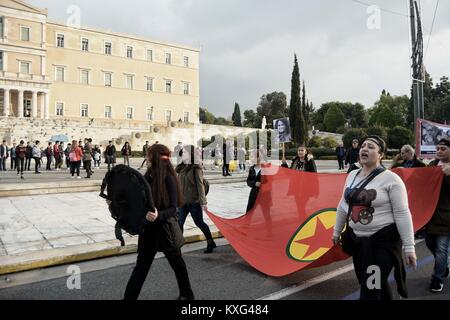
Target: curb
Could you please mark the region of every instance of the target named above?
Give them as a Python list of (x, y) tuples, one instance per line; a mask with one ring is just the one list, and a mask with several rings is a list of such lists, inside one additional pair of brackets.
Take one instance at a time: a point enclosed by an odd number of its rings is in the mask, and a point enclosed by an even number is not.
[[(128, 242), (136, 242), (123, 247), (117, 246), (117, 240), (112, 240), (100, 243), (89, 245), (82, 245), (74, 247), (69, 247), (58, 249), (54, 249), (17, 256), (8, 257), (7, 255), (5, 260), (11, 260), (8, 262), (0, 264), (0, 275), (4, 275), (48, 267), (73, 263), (121, 255), (137, 253), (137, 237), (130, 238), (125, 239)], [(197, 234), (185, 237), (186, 243), (193, 243), (206, 240), (203, 234)], [(211, 231), (212, 235), (214, 239), (223, 237), (220, 231)], [(86, 252), (86, 246), (90, 246), (94, 249)], [(69, 254), (67, 251), (76, 251)]]

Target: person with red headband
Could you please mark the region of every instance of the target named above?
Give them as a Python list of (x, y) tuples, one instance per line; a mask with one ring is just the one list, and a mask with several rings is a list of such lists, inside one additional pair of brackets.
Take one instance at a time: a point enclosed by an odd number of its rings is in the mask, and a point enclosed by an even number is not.
[(148, 167), (145, 177), (150, 184), (154, 203), (156, 208), (154, 212), (148, 212), (143, 230), (139, 235), (138, 242), (138, 253), (136, 265), (128, 282), (124, 296), (124, 300), (136, 300), (139, 295), (155, 256), (157, 252), (163, 252), (175, 273), (179, 289), (179, 295), (178, 300), (194, 300), (194, 295), (190, 283), (187, 268), (182, 256), (181, 249), (185, 241), (178, 223), (177, 211), (177, 207), (182, 207), (182, 194), (180, 191), (180, 184), (174, 169), (170, 161), (170, 151), (166, 146), (159, 144), (155, 144), (148, 148), (147, 153), (147, 158), (151, 165)]

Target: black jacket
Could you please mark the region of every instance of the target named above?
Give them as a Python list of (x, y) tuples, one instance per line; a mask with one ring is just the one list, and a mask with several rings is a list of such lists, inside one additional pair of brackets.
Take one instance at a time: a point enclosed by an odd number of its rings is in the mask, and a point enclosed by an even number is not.
[(349, 149), (348, 148), (345, 160), (345, 165), (350, 164), (350, 165), (359, 161), (359, 148), (353, 148), (353, 147)]
[(255, 166), (252, 166), (249, 170), (249, 174), (247, 180), (247, 184), (251, 189), (249, 196), (247, 208), (246, 212), (250, 211), (253, 207), (256, 201), (259, 191), (260, 187), (256, 187), (256, 183), (261, 181), (261, 169), (256, 175)]
[[(450, 176), (444, 176), (442, 183), (438, 204), (436, 209), (431, 219), (426, 227), (427, 232), (431, 234), (438, 235), (443, 235), (447, 236), (450, 235)], [(433, 160), (428, 166), (436, 166), (440, 162), (437, 160)]]
[[(293, 169), (308, 172), (317, 172), (317, 168), (314, 159), (307, 160), (302, 164), (299, 157), (297, 156), (292, 159), (292, 163), (291, 164), (290, 169)], [(288, 168), (288, 166), (286, 162), (282, 162), (282, 167)], [(304, 157), (306, 158), (309, 156), (307, 155)]]
[[(148, 244), (157, 250), (161, 252), (177, 250), (183, 246), (185, 242), (182, 232), (178, 223), (177, 208), (177, 201), (178, 197), (177, 190), (177, 179), (171, 176), (167, 176), (165, 181), (170, 200), (168, 206), (166, 207), (157, 208), (158, 212), (158, 217), (153, 223), (146, 220), (143, 231), (140, 236), (144, 236), (146, 238), (145, 243)], [(151, 186), (151, 177), (145, 176)]]
[(426, 167), (426, 165), (414, 155), (414, 157), (412, 161), (412, 165), (411, 163), (410, 166), (407, 166), (407, 162), (403, 160), (393, 164), (392, 167), (392, 169), (400, 167), (416, 168), (417, 167)]

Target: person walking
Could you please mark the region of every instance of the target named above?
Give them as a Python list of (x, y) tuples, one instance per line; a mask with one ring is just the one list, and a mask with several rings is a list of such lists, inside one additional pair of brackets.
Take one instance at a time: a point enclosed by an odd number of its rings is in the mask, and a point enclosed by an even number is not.
[(138, 169), (138, 170), (142, 169), (144, 165), (147, 161), (146, 154), (147, 156), (147, 151), (150, 145), (149, 146), (149, 141), (146, 141), (145, 145), (143, 147), (143, 155), (144, 159), (141, 165)]
[(20, 174), (20, 178), (23, 179), (24, 179), (23, 175), (25, 160), (27, 152), (27, 146), (26, 146), (24, 141), (22, 140), (21, 140), (19, 145), (16, 147), (17, 169), (17, 174), (21, 173)]
[(60, 158), (59, 147), (59, 141), (56, 141), (54, 145), (53, 146), (53, 154), (55, 162), (54, 166), (56, 171), (59, 171), (58, 165), (59, 165)]
[(51, 171), (51, 164), (52, 160), (53, 152), (52, 142), (49, 142), (47, 148), (45, 149), (45, 153), (47, 160), (46, 169), (47, 171)]
[[(341, 244), (341, 233), (345, 226), (347, 236), (342, 236), (342, 245), (345, 252), (352, 255), (355, 273), (360, 285), (360, 300), (392, 300), (393, 296), (388, 281), (389, 274), (393, 268), (398, 291), (401, 296), (407, 298), (406, 279), (406, 273), (402, 255), (402, 245), (407, 264), (415, 268), (417, 265), (412, 218), (408, 205), (408, 194), (404, 183), (398, 175), (384, 168), (381, 163), (386, 151), (386, 144), (383, 139), (378, 136), (373, 135), (367, 137), (362, 144), (359, 154), (361, 169), (353, 171), (348, 175), (337, 211), (337, 216), (333, 234), (333, 242), (336, 246)], [(379, 278), (380, 287), (372, 287), (370, 279), (373, 275), (372, 268), (377, 267)]]
[(111, 170), (111, 164), (113, 168), (116, 162), (115, 157), (116, 153), (116, 149), (112, 141), (109, 141), (109, 143), (105, 150), (105, 158), (106, 162), (108, 165), (108, 172)]
[(239, 147), (237, 151), (237, 159), (239, 163), (239, 171), (241, 172), (245, 172), (246, 170), (246, 155), (247, 153), (244, 146), (243, 145), (239, 145)]
[(3, 142), (0, 146), (0, 171), (7, 171), (6, 162), (7, 164), (8, 152), (8, 147), (6, 143), (6, 140), (3, 140)]
[(346, 151), (344, 147), (343, 143), (340, 143), (338, 147), (336, 147), (336, 150), (335, 150), (338, 162), (339, 170), (343, 170), (345, 169), (344, 164), (344, 160), (346, 155)]
[(223, 161), (222, 170), (222, 174), (224, 177), (228, 176), (232, 176), (231, 175), (229, 171), (229, 163), (231, 159), (230, 160), (229, 154), (229, 150), (226, 150), (230, 147), (229, 146), (224, 140), (222, 149), (223, 155)]
[(121, 153), (124, 159), (124, 165), (130, 166), (129, 158), (131, 154), (131, 148), (129, 144), (129, 142), (125, 142), (125, 143), (121, 150)]
[(93, 173), (92, 168), (93, 153), (92, 146), (91, 141), (92, 143), (92, 139), (87, 139), (86, 137), (85, 141), (83, 153), (83, 166), (85, 170), (87, 175), (86, 178), (89, 179)]
[(428, 166), (436, 166), (441, 167), (444, 178), (441, 189), (437, 207), (431, 219), (426, 226), (426, 235), (425, 239), (427, 247), (432, 253), (435, 260), (430, 287), (431, 292), (442, 292), (444, 285), (444, 279), (449, 277), (449, 268), (450, 260), (448, 256), (450, 244), (450, 161), (450, 138), (442, 138), (437, 144), (436, 148), (437, 150), (436, 159), (431, 162)]
[(81, 179), (80, 174), (80, 170), (81, 162), (83, 157), (83, 153), (76, 140), (73, 140), (71, 146), (70, 153), (69, 151), (70, 167), (71, 168), (70, 172), (73, 180), (75, 172), (76, 171), (78, 180), (79, 179)]
[(94, 169), (99, 168), (100, 168), (101, 154), (101, 152), (98, 146), (99, 145), (95, 145), (93, 151)]
[(182, 163), (178, 165), (176, 169), (181, 185), (181, 190), (184, 200), (184, 205), (178, 209), (179, 219), (179, 224), (182, 231), (184, 230), (184, 224), (188, 215), (190, 213), (195, 224), (202, 232), (207, 240), (207, 247), (204, 253), (211, 253), (216, 246), (209, 227), (204, 221), (203, 216), (203, 210), (207, 210), (207, 200), (205, 190), (203, 172), (201, 164), (201, 152), (191, 145), (187, 145), (180, 151)]
[(307, 146), (302, 145), (298, 147), (297, 152), (297, 156), (295, 156), (292, 160), (291, 165), (289, 168), (288, 166), (285, 158), (283, 156), (282, 161), (282, 167), (288, 168), (300, 171), (311, 172), (317, 172), (317, 168), (313, 156), (306, 147)]
[(124, 296), (124, 300), (136, 300), (139, 295), (155, 256), (158, 251), (163, 252), (175, 274), (179, 289), (179, 295), (178, 300), (194, 300), (194, 295), (190, 283), (187, 268), (182, 256), (181, 249), (184, 243), (184, 239), (177, 220), (177, 207), (182, 207), (182, 195), (180, 191), (180, 184), (175, 171), (170, 161), (171, 157), (171, 151), (164, 145), (157, 144), (152, 146), (148, 150), (147, 157), (151, 164), (148, 168), (145, 177), (150, 184), (155, 207), (155, 212), (148, 212), (144, 224), (143, 231), (139, 234), (138, 241), (138, 252), (136, 265), (128, 282)]
[(345, 165), (349, 165), (349, 169), (348, 169), (347, 173), (349, 173), (355, 169), (354, 164), (358, 163), (359, 159), (359, 150), (360, 150), (359, 146), (359, 142), (357, 139), (353, 139), (351, 148), (347, 150), (345, 160)]
[(246, 212), (249, 212), (253, 208), (260, 190), (261, 184), (261, 177), (262, 173), (261, 168), (261, 164), (262, 156), (259, 150), (253, 150), (250, 155), (250, 159), (253, 164), (249, 169), (249, 173), (247, 179), (247, 184), (251, 189), (249, 196)]
[(11, 160), (11, 165), (10, 163), (11, 171), (12, 171), (16, 169), (16, 143), (13, 143), (13, 146), (9, 149), (9, 153)]
[(60, 158), (59, 161), (57, 168), (60, 170), (61, 170), (64, 160), (65, 156), (64, 149), (64, 142), (61, 141), (59, 144), (58, 149)]
[(40, 141), (36, 140), (32, 148), (32, 158), (34, 159), (35, 165), (35, 174), (41, 174), (41, 172), (39, 170), (41, 159), (42, 156), (40, 146), (39, 148)]

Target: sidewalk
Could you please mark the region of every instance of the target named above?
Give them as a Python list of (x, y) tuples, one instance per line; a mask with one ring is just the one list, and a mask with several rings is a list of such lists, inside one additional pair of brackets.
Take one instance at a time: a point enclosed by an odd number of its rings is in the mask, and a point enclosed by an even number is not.
[[(111, 217), (104, 200), (98, 196), (98, 192), (85, 192), (83, 193), (68, 193), (47, 195), (25, 196), (0, 198), (0, 274), (5, 274), (59, 264), (63, 264), (119, 254), (136, 252), (137, 237), (126, 235), (126, 247), (120, 247), (119, 241), (115, 240), (114, 229), (115, 222)], [(234, 218), (244, 213), (247, 202), (249, 190), (245, 183), (212, 184), (208, 195), (209, 209), (213, 212), (223, 217)], [(190, 216), (186, 221), (184, 234), (187, 242), (192, 242), (204, 240), (202, 233), (194, 224)], [(210, 227), (215, 237), (221, 236), (216, 227), (205, 214), (205, 221)]]

